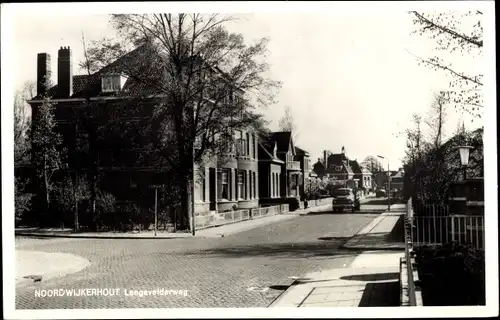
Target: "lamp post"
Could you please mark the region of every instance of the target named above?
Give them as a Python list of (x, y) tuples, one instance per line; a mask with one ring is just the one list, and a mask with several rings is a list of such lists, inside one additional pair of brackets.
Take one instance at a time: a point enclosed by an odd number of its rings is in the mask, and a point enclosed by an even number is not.
[(387, 169), (388, 167), (388, 211), (390, 211), (391, 205), (391, 194), (390, 178), (391, 180), (390, 174), (390, 170), (389, 159), (379, 155), (376, 156), (382, 159), (387, 159), (387, 165), (388, 163)]
[(468, 166), (469, 160), (470, 150), (474, 148), (471, 146), (458, 146), (457, 148), (459, 151), (461, 164), (463, 169), (463, 180), (465, 181), (467, 177), (466, 172)]

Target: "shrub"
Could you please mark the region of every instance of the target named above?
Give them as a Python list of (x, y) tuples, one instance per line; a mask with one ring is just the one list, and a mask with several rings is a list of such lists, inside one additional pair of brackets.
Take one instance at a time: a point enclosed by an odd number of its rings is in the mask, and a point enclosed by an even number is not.
[(422, 293), (424, 305), (435, 306), (478, 305), (485, 305), (484, 267), (485, 269), (484, 251), (475, 249), (469, 245), (464, 245), (453, 242), (438, 246), (425, 246), (416, 248), (416, 259), (419, 276), (421, 281)]

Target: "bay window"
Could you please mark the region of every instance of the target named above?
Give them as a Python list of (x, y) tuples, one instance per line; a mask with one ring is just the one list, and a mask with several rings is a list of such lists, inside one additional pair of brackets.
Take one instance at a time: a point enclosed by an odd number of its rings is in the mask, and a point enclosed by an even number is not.
[(243, 171), (239, 171), (237, 177), (237, 186), (238, 198), (240, 199), (244, 199), (245, 197), (245, 185), (244, 187), (245, 179), (245, 172)]

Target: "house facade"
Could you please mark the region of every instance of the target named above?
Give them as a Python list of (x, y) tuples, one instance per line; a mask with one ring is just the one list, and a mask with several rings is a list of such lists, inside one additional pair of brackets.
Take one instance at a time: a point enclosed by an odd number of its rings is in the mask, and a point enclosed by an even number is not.
[[(126, 202), (148, 202), (141, 205), (145, 210), (152, 205), (155, 196), (150, 186), (171, 183), (175, 176), (168, 169), (168, 163), (163, 163), (154, 158), (159, 155), (140, 149), (152, 143), (147, 127), (152, 126), (155, 100), (155, 94), (150, 87), (141, 84), (114, 71), (114, 66), (141, 54), (144, 48), (140, 47), (109, 65), (90, 75), (73, 75), (72, 56), (70, 47), (61, 47), (58, 53), (57, 84), (49, 87), (45, 80), (51, 78), (51, 55), (44, 52), (37, 55), (37, 95), (27, 102), (31, 105), (33, 124), (37, 121), (39, 107), (43, 104), (43, 96), (49, 96), (51, 101), (55, 106), (54, 113), (57, 124), (56, 130), (62, 134), (64, 147), (69, 150), (72, 167), (82, 172), (88, 172), (90, 163), (96, 164), (99, 175), (99, 187), (115, 196), (117, 203)], [(250, 128), (246, 130), (234, 130), (230, 149), (226, 154), (211, 157), (201, 166), (193, 166), (195, 213), (206, 214), (215, 211), (225, 211), (238, 209), (257, 208), (259, 203), (258, 150), (258, 135)], [(86, 159), (88, 154), (78, 151), (82, 142), (78, 137), (82, 127), (91, 125), (81, 120), (89, 116), (90, 111), (95, 122), (94, 126), (107, 134), (101, 136), (92, 153), (93, 159)], [(122, 123), (115, 126), (114, 119), (121, 117)], [(124, 125), (136, 129), (128, 129), (124, 135)], [(114, 139), (121, 134), (124, 138)], [(240, 93), (234, 92), (234, 97)]]
[(259, 161), (259, 170), (261, 175), (260, 194), (261, 205), (266, 205), (270, 203), (292, 203), (291, 200), (296, 199), (296, 204), (304, 194), (304, 185), (308, 175), (310, 165), (308, 152), (295, 146), (293, 140), (291, 132), (271, 132), (262, 137), (260, 146)]
[(258, 138), (256, 133), (251, 130), (235, 130), (234, 135), (234, 142), (226, 154), (210, 158), (204, 166), (195, 166), (195, 213), (204, 215), (215, 212), (224, 212), (239, 209), (250, 209), (259, 207), (259, 161)]
[(345, 153), (345, 149), (346, 148), (342, 147), (341, 153), (335, 154), (330, 154), (327, 159), (326, 175), (331, 178), (337, 181), (339, 185), (350, 188), (354, 188), (357, 187), (357, 183), (354, 179), (355, 174), (351, 166), (351, 162)]
[(310, 156), (308, 152), (297, 146), (295, 146), (296, 156), (296, 161), (300, 162), (301, 173), (300, 178), (300, 186), (299, 195), (301, 199), (305, 197), (306, 192), (305, 187), (307, 185), (307, 181), (311, 178), (311, 169)]

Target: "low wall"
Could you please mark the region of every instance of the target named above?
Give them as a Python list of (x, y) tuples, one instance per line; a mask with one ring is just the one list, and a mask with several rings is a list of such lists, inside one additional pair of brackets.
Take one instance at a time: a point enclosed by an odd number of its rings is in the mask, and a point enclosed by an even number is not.
[(419, 278), (414, 255), (411, 230), (412, 226), (412, 219), (408, 217), (408, 213), (405, 217), (405, 257), (401, 259), (400, 264), (400, 306), (423, 306), (422, 295), (419, 285)]
[(198, 230), (207, 228), (211, 227), (215, 227), (224, 225), (263, 217), (276, 215), (281, 213), (288, 212), (289, 209), (288, 204), (284, 204), (280, 205), (272, 206), (250, 209), (245, 209), (233, 211), (221, 212), (210, 214), (204, 215), (200, 215), (195, 217), (195, 229)]

